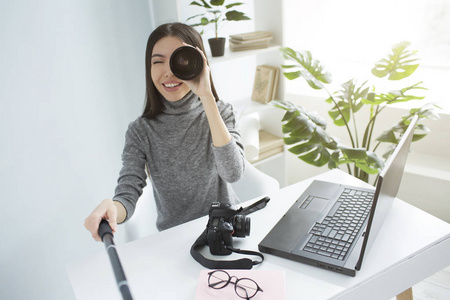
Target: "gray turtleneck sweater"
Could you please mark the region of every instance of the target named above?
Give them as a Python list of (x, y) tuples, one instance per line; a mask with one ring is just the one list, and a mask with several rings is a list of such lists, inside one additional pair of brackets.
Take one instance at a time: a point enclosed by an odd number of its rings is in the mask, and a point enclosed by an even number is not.
[(237, 181), (241, 176), (244, 170), (244, 154), (239, 132), (236, 128), (235, 114), (231, 105), (220, 101), (216, 102), (220, 113), (232, 137), (229, 143), (221, 147), (214, 147), (206, 115), (201, 102), (194, 93), (190, 92), (179, 101), (172, 102), (162, 99), (164, 112), (153, 119), (140, 117), (129, 125), (127, 132), (122, 158), (123, 164), (119, 177), (113, 200), (121, 202), (127, 211), (126, 221), (133, 215), (138, 200), (146, 183), (145, 163), (148, 164), (154, 196), (158, 213), (157, 228), (163, 230), (208, 214), (211, 203), (217, 201), (237, 204), (238, 200), (229, 183)]

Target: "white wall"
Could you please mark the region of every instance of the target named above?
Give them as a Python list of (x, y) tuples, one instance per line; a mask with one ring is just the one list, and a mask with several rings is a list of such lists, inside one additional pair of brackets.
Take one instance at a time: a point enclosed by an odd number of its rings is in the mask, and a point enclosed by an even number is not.
[(129, 122), (139, 116), (143, 107), (145, 83), (144, 78), (144, 54), (148, 34), (153, 30), (148, 0), (121, 1), (117, 0), (40, 0), (17, 0), (0, 2), (0, 170), (1, 211), (0, 274), (0, 299), (72, 299), (73, 295), (64, 266), (95, 252), (104, 251), (103, 244), (94, 242), (83, 226), (84, 219), (103, 198), (112, 197), (119, 169), (125, 131)]

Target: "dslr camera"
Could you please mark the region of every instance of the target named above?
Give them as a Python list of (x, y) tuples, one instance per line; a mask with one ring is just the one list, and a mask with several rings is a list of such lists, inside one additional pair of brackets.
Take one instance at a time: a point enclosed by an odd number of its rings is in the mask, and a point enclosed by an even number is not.
[(250, 232), (250, 218), (238, 214), (244, 209), (233, 209), (230, 204), (226, 203), (214, 202), (211, 206), (209, 213), (209, 218), (207, 226), (207, 244), (209, 245), (211, 254), (216, 255), (228, 255), (232, 253), (232, 237), (242, 237), (249, 236)]

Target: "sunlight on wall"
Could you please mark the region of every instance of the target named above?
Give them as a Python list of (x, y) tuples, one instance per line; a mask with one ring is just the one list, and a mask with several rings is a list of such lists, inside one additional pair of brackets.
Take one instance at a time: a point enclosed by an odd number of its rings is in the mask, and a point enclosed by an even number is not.
[[(412, 43), (410, 49), (418, 50), (418, 55), (421, 60), (419, 68), (410, 80), (416, 82), (423, 81), (428, 90), (426, 100), (435, 102), (444, 107), (450, 112), (450, 100), (446, 99), (446, 86), (450, 77), (450, 2), (443, 0), (380, 0), (374, 1), (344, 0), (340, 1), (326, 0), (311, 1), (301, 0), (297, 1), (285, 1), (284, 17), (285, 27), (284, 46), (288, 46), (296, 50), (310, 50), (315, 58), (320, 60), (332, 72), (334, 83), (338, 85), (352, 78), (371, 79), (370, 70), (375, 62), (385, 57), (393, 44), (406, 40)], [(286, 89), (287, 93), (312, 93), (312, 91), (297, 80), (287, 83)]]

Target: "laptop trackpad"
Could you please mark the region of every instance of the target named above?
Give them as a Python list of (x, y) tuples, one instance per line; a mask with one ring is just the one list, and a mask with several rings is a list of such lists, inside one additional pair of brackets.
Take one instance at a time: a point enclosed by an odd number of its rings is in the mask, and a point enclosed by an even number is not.
[(321, 212), (325, 207), (328, 203), (328, 199), (317, 197), (309, 196), (301, 206), (301, 208), (303, 208), (311, 211)]

